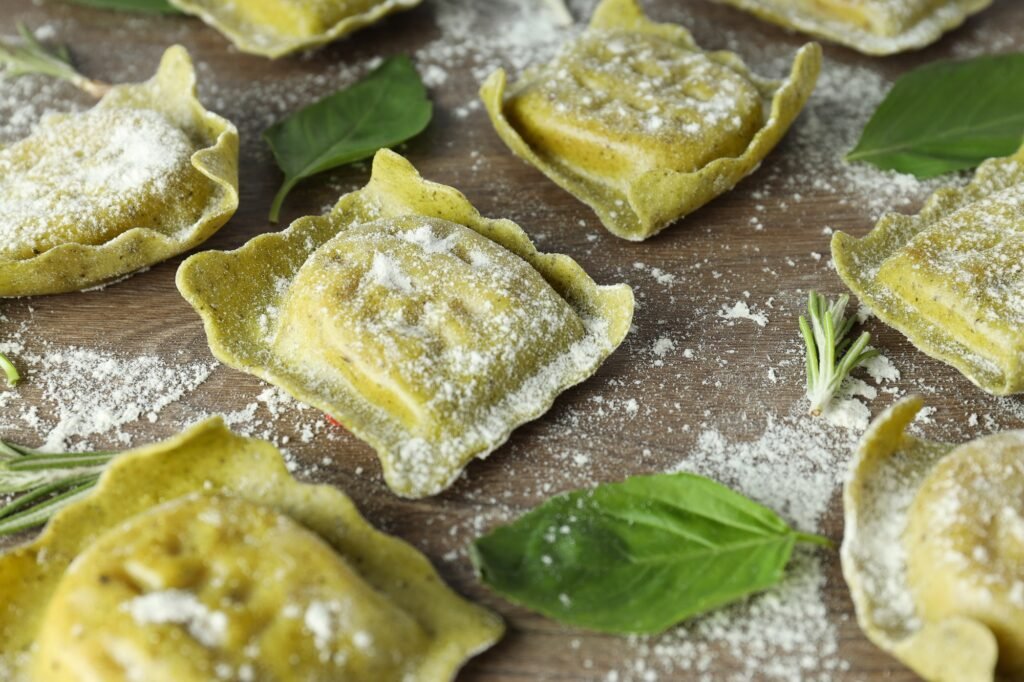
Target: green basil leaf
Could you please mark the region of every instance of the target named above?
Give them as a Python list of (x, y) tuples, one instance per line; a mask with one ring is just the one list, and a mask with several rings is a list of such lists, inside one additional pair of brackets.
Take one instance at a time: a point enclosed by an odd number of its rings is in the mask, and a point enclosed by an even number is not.
[(568, 624), (611, 633), (658, 633), (681, 621), (775, 585), (781, 578), (797, 541), (827, 544), (826, 539), (795, 533), (776, 513), (709, 479), (688, 473), (632, 477), (626, 481), (556, 496), (514, 522), (475, 540), (469, 555), (482, 581), (510, 600)]
[(128, 11), (171, 14), (181, 12), (166, 0), (70, 0), (75, 4), (96, 8), (120, 11)]
[(1017, 151), (1024, 139), (1024, 53), (980, 57), (965, 61), (933, 63), (914, 70), (899, 79), (868, 122), (857, 145), (846, 157), (850, 161), (866, 161), (882, 169), (899, 171), (924, 178), (973, 167), (988, 158), (1007, 156)]
[(269, 220), (276, 222), (284, 198), (299, 181), (315, 174), (372, 156), (381, 148), (391, 147), (407, 140), (423, 131), (432, 118), (432, 106), (418, 73), (408, 57), (400, 56), (388, 60), (356, 84), (332, 94), (297, 112), (266, 130), (264, 136), (285, 176), (284, 182), (273, 201)]

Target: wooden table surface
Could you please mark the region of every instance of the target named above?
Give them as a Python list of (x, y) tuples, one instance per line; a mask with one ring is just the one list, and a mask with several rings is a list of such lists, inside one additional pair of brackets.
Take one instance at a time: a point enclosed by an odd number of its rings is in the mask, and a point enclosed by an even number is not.
[[(265, 219), (280, 177), (259, 135), (270, 122), (363, 74), (373, 57), (414, 52), (431, 85), (437, 113), (429, 129), (401, 150), (427, 178), (460, 188), (485, 215), (511, 218), (522, 224), (544, 250), (569, 253), (600, 283), (629, 282), (638, 294), (635, 328), (621, 349), (588, 382), (565, 393), (546, 416), (523, 427), (487, 461), (473, 463), (456, 486), (434, 499), (399, 500), (384, 486), (371, 448), (292, 404), (273, 411), (256, 399), (267, 386), (251, 376), (218, 365), (207, 380), (150, 419), (124, 427), (137, 443), (168, 437), (201, 416), (259, 407), (240, 428), (281, 442), (300, 464), (300, 476), (338, 485), (353, 497), (371, 521), (423, 550), (455, 589), (503, 614), (510, 628), (503, 642), (472, 661), (459, 677), (467, 681), (697, 679), (699, 675), (649, 653), (653, 643), (575, 631), (506, 603), (476, 583), (464, 547), (476, 534), (543, 501), (554, 492), (671, 467), (687, 458), (709, 430), (737, 443), (757, 438), (769, 424), (802, 424), (802, 350), (795, 324), (809, 287), (836, 294), (844, 290), (828, 259), (828, 228), (864, 235), (889, 194), (869, 195), (882, 176), (865, 167), (854, 176), (833, 159), (819, 179), (809, 159), (822, 156), (806, 142), (839, 126), (861, 127), (864, 119), (830, 120), (830, 100), (816, 95), (804, 117), (758, 172), (727, 194), (662, 234), (638, 245), (607, 234), (588, 209), (508, 153), (473, 100), (481, 75), (502, 62), (519, 68), (534, 56), (506, 39), (506, 51), (491, 50), (473, 25), (462, 34), (451, 17), (457, 5), (476, 6), (501, 31), (515, 32), (500, 12), (543, 13), (541, 0), (427, 0), (418, 8), (312, 54), (273, 62), (236, 52), (216, 32), (192, 18), (127, 15), (35, 0), (2, 0), (0, 33), (9, 36), (22, 21), (69, 45), (86, 75), (115, 82), (145, 79), (152, 72), (164, 47), (175, 42), (186, 45), (199, 66), (200, 94), (208, 106), (236, 122), (241, 132), (241, 204), (237, 214), (204, 248), (234, 249), (256, 234), (279, 228)], [(121, 356), (158, 356), (168, 364), (213, 363), (199, 320), (173, 286), (177, 257), (102, 291), (0, 302), (0, 341), (17, 337), (27, 376), (13, 399), (0, 401), (4, 437), (29, 444), (40, 443), (55, 420), (53, 401), (44, 396), (45, 361), (24, 361), (75, 345)], [(1022, 401), (988, 398), (951, 369), (918, 353), (902, 336), (871, 319), (875, 342), (902, 372), (897, 392), (922, 391), (936, 411), (925, 433), (963, 440), (991, 430), (1024, 426)], [(911, 67), (944, 57), (1024, 47), (1024, 2), (997, 0), (992, 7), (930, 49), (899, 57), (872, 59), (826, 44), (831, 97), (843, 92), (845, 72), (891, 79)], [(737, 46), (756, 70), (781, 75), (786, 56), (806, 40), (734, 10), (699, 0), (648, 0), (645, 4), (655, 18), (688, 23), (705, 47)], [(915, 677), (860, 635), (834, 550), (817, 554), (825, 575), (823, 599), (837, 649), (807, 663), (804, 679), (911, 680)], [(287, 201), (282, 223), (326, 207), (367, 180), (368, 168), (358, 163), (302, 184)], [(768, 662), (788, 654), (755, 652), (754, 637), (748, 657), (710, 639), (704, 679), (770, 679)], [(33, 81), (18, 91), (58, 110), (89, 103), (70, 89)], [(821, 531), (838, 541), (843, 531), (838, 487), (829, 485), (830, 500)], [(25, 132), (24, 121), (12, 120), (11, 81), (0, 81), (7, 111), (0, 109), (0, 129), (9, 139)], [(768, 318), (767, 324), (725, 319), (719, 313), (741, 300)], [(892, 182), (909, 201), (900, 210), (916, 210), (928, 188)], [(842, 464), (856, 435), (836, 427), (833, 457)], [(875, 415), (895, 398), (885, 391), (869, 405)], [(804, 456), (798, 443), (776, 454), (783, 460)], [(586, 18), (592, 1), (571, 3), (579, 18)], [(110, 433), (89, 438), (92, 446), (110, 445)], [(38, 407), (38, 425), (23, 417), (30, 406)], [(313, 437), (301, 438), (302, 426), (312, 426)]]

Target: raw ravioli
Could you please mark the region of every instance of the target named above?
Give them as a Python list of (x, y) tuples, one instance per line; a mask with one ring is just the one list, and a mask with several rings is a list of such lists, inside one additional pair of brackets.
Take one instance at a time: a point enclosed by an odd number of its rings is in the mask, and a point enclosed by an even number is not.
[(274, 59), (300, 50), (321, 46), (375, 23), (392, 13), (412, 8), (423, 0), (231, 0), (170, 0), (171, 4), (185, 12), (198, 16), (222, 33), (240, 50)]
[(750, 12), (768, 21), (848, 46), (863, 53), (874, 55), (887, 55), (923, 47), (936, 41), (945, 33), (959, 26), (967, 17), (988, 7), (993, 0), (716, 0)]
[(635, 241), (646, 239), (726, 191), (756, 169), (789, 128), (813, 90), (820, 69), (821, 51), (816, 44), (806, 45), (797, 53), (789, 79), (773, 82), (752, 74), (734, 52), (703, 52), (684, 27), (647, 20), (635, 0), (604, 0), (597, 8), (588, 29), (550, 64), (532, 67), (506, 93), (506, 74), (500, 68), (485, 81), (480, 93), (496, 131), (511, 150), (596, 211), (604, 226), (616, 236)]
[(299, 484), (288, 473), (280, 453), (267, 442), (238, 437), (213, 418), (167, 441), (128, 452), (114, 460), (92, 494), (56, 515), (37, 540), (0, 556), (0, 674), (5, 680), (60, 682), (68, 680), (183, 682), (219, 679), (329, 682), (335, 680), (432, 682), (451, 679), (466, 659), (497, 641), (503, 628), (497, 616), (460, 598), (444, 585), (425, 557), (407, 544), (371, 528), (344, 494), (330, 487)]
[(960, 446), (922, 441), (904, 432), (922, 406), (922, 400), (913, 396), (898, 403), (875, 421), (859, 446), (844, 493), (845, 527), (841, 561), (862, 629), (875, 644), (894, 655), (927, 680), (935, 682), (993, 682), (996, 669), (1016, 680), (1024, 670), (1024, 430), (994, 434)]
[(1013, 156), (984, 162), (968, 186), (936, 191), (917, 216), (886, 214), (871, 233), (859, 240), (838, 232), (832, 240), (832, 253), (841, 278), (881, 320), (903, 332), (922, 351), (956, 367), (981, 388), (998, 396), (1024, 392), (1024, 252), (1024, 147)]
[(0, 151), (0, 297), (69, 292), (103, 284), (164, 260), (203, 243), (231, 218), (238, 205), (238, 133), (232, 123), (204, 109), (195, 97), (195, 75), (188, 53), (177, 45), (166, 50), (156, 75), (146, 83), (114, 86), (95, 107), (85, 112), (47, 116), (30, 136)]
[(563, 255), (538, 253), (524, 232), (511, 221), (485, 219), (455, 189), (424, 181), (405, 159), (385, 149), (376, 155), (368, 186), (341, 198), (330, 214), (299, 219), (282, 233), (258, 236), (236, 252), (205, 252), (189, 258), (178, 271), (178, 288), (202, 316), (212, 350), (221, 361), (277, 384), (300, 400), (326, 412), (376, 449), (388, 484), (399, 496), (420, 497), (435, 494), (450, 485), (473, 457), (484, 457), (504, 442), (514, 428), (545, 413), (560, 392), (589, 377), (624, 338), (631, 324), (634, 296), (627, 285), (597, 286), (573, 260)]

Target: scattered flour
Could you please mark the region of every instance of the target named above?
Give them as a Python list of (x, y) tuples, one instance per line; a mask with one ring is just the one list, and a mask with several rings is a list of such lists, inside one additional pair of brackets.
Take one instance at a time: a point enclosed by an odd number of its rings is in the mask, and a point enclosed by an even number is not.
[[(687, 678), (711, 681), (784, 680), (827, 680), (850, 666), (838, 653), (837, 630), (824, 602), (825, 579), (819, 551), (799, 547), (782, 583), (771, 590), (678, 627), (659, 637), (634, 637), (632, 641), (636, 654), (605, 680), (638, 681)], [(762, 436), (747, 442), (733, 441), (712, 427), (700, 433), (696, 448), (674, 468), (706, 475), (728, 485), (776, 511), (802, 531), (819, 532), (822, 518), (838, 491), (857, 436), (811, 416), (797, 415), (780, 419), (769, 417)]]
[[(879, 390), (853, 375), (846, 379), (838, 395), (827, 408), (823, 416), (831, 423), (860, 433), (866, 429), (871, 419), (871, 412), (867, 405), (878, 397)], [(880, 354), (870, 359), (862, 366), (876, 384), (897, 382), (900, 378), (900, 372), (886, 356)], [(889, 392), (898, 392), (898, 390), (885, 389)]]
[(893, 364), (889, 358), (884, 355), (877, 355), (866, 362), (863, 366), (868, 373), (876, 383), (889, 382), (894, 382), (899, 380), (901, 376), (899, 369)]
[[(37, 407), (26, 403), (21, 412), (21, 419), (30, 426), (41, 429), (46, 435), (41, 450), (48, 451), (89, 448), (89, 437), (100, 436), (124, 446), (130, 445), (134, 438), (122, 428), (142, 419), (155, 422), (164, 408), (180, 400), (194, 390), (208, 378), (215, 366), (201, 363), (172, 364), (154, 355), (131, 356), (87, 348), (49, 346), (42, 355), (24, 354), (18, 360), (26, 370), (25, 388), (39, 387), (42, 402), (50, 406), (41, 418)], [(56, 424), (48, 416), (55, 415)]]
[(764, 313), (756, 313), (752, 312), (748, 304), (741, 300), (734, 303), (731, 307), (724, 304), (718, 314), (720, 318), (728, 320), (738, 320), (745, 319), (755, 322), (758, 326), (763, 328), (768, 324), (769, 320), (768, 316)]
[(182, 625), (195, 640), (207, 647), (218, 647), (224, 642), (229, 619), (223, 612), (211, 610), (192, 593), (182, 590), (170, 589), (146, 594), (136, 597), (122, 606), (139, 625), (162, 624), (171, 624)]

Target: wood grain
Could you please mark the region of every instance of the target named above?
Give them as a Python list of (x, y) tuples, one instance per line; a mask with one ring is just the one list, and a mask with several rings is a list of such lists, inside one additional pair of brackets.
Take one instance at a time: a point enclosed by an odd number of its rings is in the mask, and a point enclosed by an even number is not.
[[(622, 638), (574, 631), (508, 604), (476, 583), (462, 548), (496, 516), (524, 511), (559, 490), (666, 468), (686, 458), (701, 431), (713, 427), (737, 442), (759, 436), (770, 416), (782, 417), (800, 409), (803, 355), (795, 324), (808, 287), (839, 294), (844, 288), (829, 265), (825, 225), (862, 235), (871, 228), (871, 214), (855, 195), (805, 188), (797, 205), (783, 192), (764, 193), (765, 179), (802, 163), (786, 140), (757, 172), (734, 190), (658, 236), (641, 244), (624, 243), (605, 232), (589, 210), (507, 152), (479, 110), (461, 118), (455, 111), (473, 99), (478, 83), (468, 57), (434, 93), (438, 114), (428, 130), (402, 150), (427, 178), (459, 187), (485, 215), (510, 218), (522, 224), (543, 249), (572, 254), (599, 283), (627, 281), (637, 289), (638, 305), (633, 334), (592, 380), (563, 394), (549, 414), (517, 431), (508, 443), (440, 497), (414, 502), (397, 499), (383, 485), (371, 449), (338, 429), (302, 443), (286, 415), (270, 424), (276, 436), (292, 435), (288, 449), (303, 465), (318, 464), (314, 479), (338, 485), (353, 497), (371, 521), (425, 551), (456, 590), (497, 610), (508, 620), (509, 634), (497, 647), (473, 660), (459, 678), (468, 682), (532, 680), (601, 680), (636, 657), (635, 647)], [(438, 37), (432, 2), (308, 56), (271, 62), (230, 50), (221, 36), (193, 18), (128, 16), (51, 2), (2, 0), (0, 32), (12, 35), (16, 22), (52, 25), (88, 75), (116, 82), (147, 78), (170, 42), (184, 43), (200, 65), (201, 95), (210, 106), (237, 123), (242, 133), (241, 205), (236, 217), (203, 248), (231, 249), (271, 227), (265, 217), (280, 177), (259, 137), (268, 107), (250, 98), (281, 97), (273, 106), (283, 114), (338, 86), (314, 77), (377, 56), (416, 51)], [(213, 362), (198, 318), (174, 288), (178, 257), (101, 291), (0, 303), (11, 329), (25, 325), (27, 353), (65, 346), (99, 348), (124, 355), (155, 354), (171, 362)], [(928, 434), (962, 440), (984, 429), (1021, 427), (1024, 402), (991, 400), (951, 369), (920, 354), (899, 333), (871, 321), (875, 342), (903, 371), (900, 389), (924, 391), (937, 412)], [(914, 54), (873, 60), (834, 46), (825, 46), (831, 62), (866, 67), (889, 77), (967, 46), (982, 47), (995, 26), (1005, 39), (992, 49), (1007, 50), (1024, 47), (1024, 2), (1002, 0), (937, 45)], [(911, 680), (915, 677), (864, 639), (858, 630), (835, 552), (826, 552), (825, 600), (847, 671), (822, 674), (840, 680)], [(137, 443), (167, 437), (198, 416), (244, 409), (266, 387), (259, 379), (219, 366), (202, 386), (162, 413), (158, 421), (137, 426)], [(646, 1), (656, 19), (686, 13), (702, 45), (719, 48), (729, 34), (754, 44), (775, 42), (793, 52), (805, 39), (710, 2)], [(367, 167), (359, 163), (302, 184), (287, 201), (281, 223), (319, 210), (367, 180)], [(26, 404), (52, 410), (30, 373), (15, 400), (0, 409), (5, 437), (30, 444), (41, 436), (17, 417)], [(746, 299), (762, 308), (772, 298), (769, 324), (762, 329), (747, 321), (727, 326), (716, 315), (722, 305)], [(838, 541), (843, 530), (837, 489), (824, 522), (824, 532)], [(661, 337), (671, 338), (677, 346), (658, 367), (650, 348)], [(729, 679), (736, 667), (719, 661), (705, 679)], [(971, 414), (998, 416), (993, 425), (966, 428)], [(674, 285), (658, 284), (651, 267), (677, 276)], [(893, 399), (885, 393), (870, 405), (875, 414)], [(777, 382), (767, 381), (768, 367), (776, 368)], [(751, 217), (758, 218), (766, 229), (752, 229)], [(636, 399), (636, 414), (622, 406)], [(76, 98), (67, 92), (56, 107)], [(691, 679), (680, 672), (663, 679)], [(589, 462), (576, 468), (575, 454)]]

